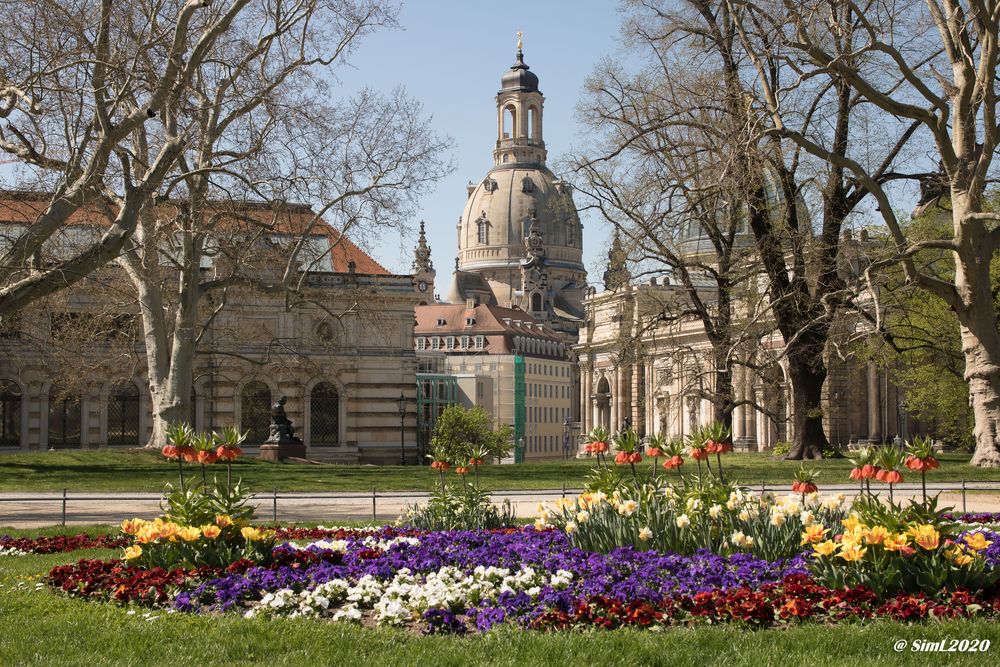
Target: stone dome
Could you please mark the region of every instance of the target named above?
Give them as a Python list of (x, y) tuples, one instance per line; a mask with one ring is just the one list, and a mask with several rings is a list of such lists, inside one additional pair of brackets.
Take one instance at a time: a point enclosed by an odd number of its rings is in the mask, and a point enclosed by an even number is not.
[(459, 225), (459, 258), (463, 269), (484, 269), (516, 266), (525, 253), (524, 241), (533, 217), (535, 227), (541, 236), (551, 266), (584, 270), (582, 259), (582, 230), (569, 185), (559, 180), (543, 165), (529, 164), (515, 164), (496, 167), (478, 184), (472, 187)]
[(511, 66), (510, 70), (503, 75), (501, 81), (501, 91), (539, 92), (538, 88), (539, 80), (535, 74), (529, 71), (531, 69), (524, 63), (522, 50), (518, 49), (515, 64)]

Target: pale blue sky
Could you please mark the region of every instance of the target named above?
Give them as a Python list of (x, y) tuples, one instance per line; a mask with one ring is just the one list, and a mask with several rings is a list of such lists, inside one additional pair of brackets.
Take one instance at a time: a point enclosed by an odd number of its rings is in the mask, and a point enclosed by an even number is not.
[[(418, 220), (426, 221), (439, 292), (447, 289), (457, 252), (455, 226), (466, 201), (466, 183), (480, 180), (492, 166), (492, 151), (496, 138), (495, 98), (502, 74), (515, 62), (516, 31), (524, 31), (524, 60), (540, 78), (539, 88), (545, 97), (544, 130), (550, 165), (570, 148), (586, 146), (586, 137), (575, 117), (575, 107), (582, 94), (584, 82), (600, 59), (616, 53), (619, 21), (616, 2), (595, 0), (498, 3), (446, 0), (412, 0), (404, 4), (400, 17), (401, 29), (367, 37), (351, 60), (354, 69), (340, 73), (346, 90), (365, 85), (386, 92), (402, 84), (411, 96), (421, 101), (436, 131), (452, 136), (455, 170), (423, 199), (410, 236), (400, 241), (395, 235), (384, 237), (379, 247), (368, 250), (391, 271), (408, 274)], [(599, 281), (608, 235), (607, 224), (584, 214), (584, 258), (591, 282)]]

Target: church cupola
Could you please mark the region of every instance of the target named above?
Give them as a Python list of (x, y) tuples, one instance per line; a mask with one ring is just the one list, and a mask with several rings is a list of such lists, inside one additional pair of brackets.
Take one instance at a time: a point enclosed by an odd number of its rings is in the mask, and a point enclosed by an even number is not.
[(496, 96), (498, 117), (498, 137), (494, 154), (495, 164), (499, 166), (507, 164), (531, 164), (544, 165), (547, 154), (542, 137), (542, 118), (544, 98), (538, 88), (538, 78), (524, 62), (521, 37), (522, 33), (518, 32), (516, 62), (501, 78), (501, 89)]

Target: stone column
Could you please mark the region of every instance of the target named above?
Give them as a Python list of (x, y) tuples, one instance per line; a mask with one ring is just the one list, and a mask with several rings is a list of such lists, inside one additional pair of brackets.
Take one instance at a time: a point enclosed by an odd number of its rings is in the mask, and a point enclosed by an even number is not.
[(592, 392), (592, 374), (588, 364), (580, 364), (581, 381), (580, 410), (581, 434), (587, 434), (593, 427), (591, 421), (592, 410), (591, 406), (592, 402), (591, 396)]
[(609, 430), (613, 432), (617, 432), (619, 421), (619, 406), (621, 399), (620, 376), (620, 369), (615, 368), (610, 375), (609, 384), (611, 391), (609, 406)]
[(881, 406), (879, 370), (876, 364), (869, 362), (868, 369), (868, 436), (870, 440), (881, 441), (883, 437), (881, 426)]
[(749, 437), (753, 438), (755, 442), (760, 442), (757, 432), (757, 413), (756, 408), (751, 404), (755, 403), (755, 389), (752, 384), (746, 387), (747, 397), (752, 403), (746, 407), (745, 415), (746, 417), (746, 428), (745, 432)]

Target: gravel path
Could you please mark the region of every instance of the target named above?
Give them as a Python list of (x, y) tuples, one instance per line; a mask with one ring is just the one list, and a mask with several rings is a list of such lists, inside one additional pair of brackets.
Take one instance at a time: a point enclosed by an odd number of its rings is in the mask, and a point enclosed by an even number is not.
[[(263, 493), (256, 496), (257, 517), (262, 520), (305, 521), (333, 524), (349, 520), (366, 520), (391, 521), (398, 517), (409, 505), (427, 500), (427, 494), (415, 492), (377, 493), (373, 503), (372, 493), (279, 493), (276, 502), (273, 493)], [(122, 493), (118, 494), (76, 492), (67, 494), (65, 509), (65, 523), (69, 525), (111, 523), (117, 523), (126, 518), (139, 517), (150, 518), (160, 513), (160, 495), (151, 493)], [(55, 525), (63, 520), (63, 497), (61, 492), (27, 492), (23, 493), (0, 493), (0, 526), (26, 528)], [(539, 501), (551, 502), (563, 496), (562, 489), (529, 491), (498, 491), (493, 494), (494, 501), (511, 500), (519, 517), (534, 517)], [(970, 482), (965, 498), (965, 510), (972, 512), (1000, 512), (1000, 485)], [(927, 485), (930, 492), (940, 492), (939, 507), (953, 506), (957, 511), (963, 511), (960, 484), (939, 483)], [(895, 500), (920, 496), (919, 487), (909, 484), (895, 490)], [(857, 487), (827, 487), (820, 490), (824, 493), (842, 491), (851, 496), (857, 493)], [(786, 493), (787, 487), (767, 487), (770, 492)], [(576, 493), (571, 490), (566, 494), (572, 497)]]

